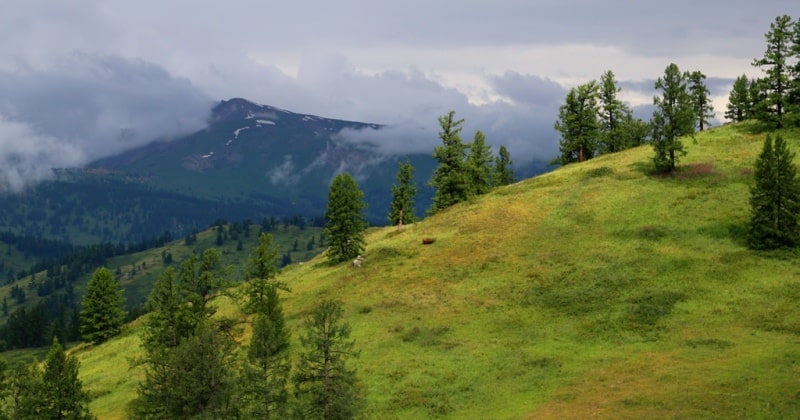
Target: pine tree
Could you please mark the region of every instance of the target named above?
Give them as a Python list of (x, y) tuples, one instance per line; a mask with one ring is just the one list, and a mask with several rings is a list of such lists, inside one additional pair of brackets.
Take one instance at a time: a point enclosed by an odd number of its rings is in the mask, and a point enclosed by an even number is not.
[(246, 414), (252, 418), (282, 418), (286, 416), (288, 395), (287, 388), (290, 373), (289, 350), (289, 335), (275, 289), (271, 289), (271, 301), (275, 302), (274, 309), (267, 314), (260, 314), (256, 316), (253, 326), (253, 334), (243, 368), (244, 378), (244, 392), (246, 403)]
[(567, 95), (565, 104), (559, 108), (559, 115), (554, 127), (561, 133), (560, 146), (561, 155), (558, 161), (563, 165), (574, 162), (582, 162), (593, 157), (596, 149), (600, 131), (598, 116), (599, 111), (598, 102), (598, 85), (593, 81), (571, 89)]
[(67, 356), (56, 338), (55, 338), (44, 362), (44, 369), (42, 375), (41, 392), (39, 401), (41, 418), (56, 419), (89, 419), (93, 418), (89, 412), (88, 407), (89, 398), (87, 393), (83, 391), (82, 384), (78, 377), (79, 364), (76, 358)]
[(467, 167), (472, 194), (480, 195), (485, 194), (491, 190), (493, 182), (492, 173), (493, 175), (493, 164), (494, 162), (490, 146), (486, 143), (484, 134), (479, 129), (475, 134), (473, 141), (469, 146), (469, 152), (467, 158)]
[(796, 246), (800, 240), (800, 228), (797, 221), (800, 216), (800, 186), (796, 177), (796, 168), (793, 162), (794, 156), (781, 136), (777, 135), (773, 141), (772, 136), (768, 135), (764, 143), (763, 150), (756, 161), (754, 174), (755, 184), (750, 191), (751, 217), (748, 229), (748, 242), (750, 247), (756, 249), (770, 249)]
[(415, 210), (415, 200), (418, 189), (414, 179), (414, 166), (407, 160), (400, 164), (398, 172), (396, 176), (396, 184), (391, 186), (392, 199), (388, 216), (389, 222), (393, 225), (397, 225), (399, 229), (404, 224), (409, 224), (417, 221)]
[(501, 186), (508, 185), (516, 181), (512, 167), (513, 163), (510, 158), (510, 154), (505, 146), (501, 145), (499, 149), (497, 158), (495, 160), (494, 171), (494, 185)]
[(617, 86), (614, 74), (610, 69), (601, 76), (598, 94), (599, 106), (599, 123), (600, 127), (599, 148), (599, 153), (611, 153), (631, 147), (626, 142), (625, 122), (631, 115), (631, 111), (617, 96), (621, 89)]
[(439, 117), (439, 123), (442, 130), (439, 135), (443, 145), (435, 147), (433, 156), (439, 163), (429, 184), (435, 191), (432, 205), (428, 212), (432, 214), (458, 203), (467, 200), (470, 194), (470, 187), (466, 165), (467, 147), (462, 141), (459, 134), (462, 129), (463, 119), (455, 120), (455, 111), (450, 111), (447, 115)]
[(270, 289), (277, 288), (287, 290), (286, 285), (275, 280), (278, 273), (278, 257), (279, 251), (277, 246), (273, 245), (273, 239), (272, 235), (265, 233), (261, 233), (257, 246), (252, 252), (248, 260), (248, 264), (245, 275), (247, 280), (245, 284), (245, 292), (248, 298), (245, 304), (244, 309), (246, 313), (265, 313), (268, 307), (268, 294)]
[(116, 281), (112, 272), (106, 268), (101, 267), (94, 272), (87, 286), (86, 293), (81, 303), (81, 334), (84, 339), (96, 344), (101, 343), (118, 334), (125, 320), (126, 313), (122, 308), (124, 301), (123, 294)]
[(348, 323), (342, 323), (343, 309), (339, 303), (329, 300), (324, 300), (313, 311), (311, 316), (304, 321), (305, 333), (300, 339), (303, 348), (294, 377), (296, 392), (299, 403), (298, 416), (304, 418), (339, 419), (354, 418), (363, 405), (363, 396), (359, 390), (355, 370), (348, 368), (347, 363), (351, 358), (359, 357), (355, 348), (355, 342), (349, 339), (351, 330)]
[(750, 83), (746, 75), (743, 74), (734, 81), (728, 100), (727, 109), (725, 113), (725, 118), (730, 120), (733, 122), (741, 122), (751, 117), (752, 109), (752, 101), (750, 97)]
[(353, 259), (362, 253), (365, 247), (364, 232), (367, 227), (366, 219), (363, 212), (366, 207), (363, 197), (363, 193), (352, 176), (347, 173), (340, 173), (334, 179), (329, 188), (328, 201), (325, 216), (325, 225), (323, 231), (327, 239), (328, 247), (326, 254), (331, 261), (341, 262)]
[(757, 118), (774, 123), (778, 129), (783, 126), (783, 118), (789, 107), (789, 95), (792, 85), (790, 77), (791, 73), (792, 39), (793, 28), (791, 26), (791, 18), (787, 15), (783, 15), (776, 18), (770, 26), (770, 31), (766, 34), (767, 48), (763, 58), (754, 60), (752, 65), (764, 69), (766, 75), (763, 79), (764, 87), (766, 92), (765, 105)]
[(695, 120), (695, 113), (687, 90), (686, 75), (680, 72), (679, 67), (672, 62), (665, 70), (665, 74), (656, 81), (655, 88), (662, 90), (662, 97), (654, 97), (655, 110), (651, 122), (653, 147), (655, 151), (654, 162), (657, 171), (670, 172), (675, 171), (679, 156), (685, 155), (685, 150), (681, 141), (680, 137), (694, 134)]
[(713, 106), (711, 102), (710, 93), (704, 82), (706, 75), (699, 71), (694, 71), (686, 75), (688, 83), (688, 87), (691, 103), (694, 110), (697, 126), (699, 131), (703, 131), (705, 126), (710, 124), (709, 119), (714, 117)]

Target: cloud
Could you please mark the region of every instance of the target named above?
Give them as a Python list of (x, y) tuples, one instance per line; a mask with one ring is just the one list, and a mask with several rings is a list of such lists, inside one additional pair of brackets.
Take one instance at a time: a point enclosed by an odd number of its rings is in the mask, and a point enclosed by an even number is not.
[[(16, 172), (20, 177), (30, 175), (34, 180), (52, 168), (79, 165), (93, 159), (110, 155), (160, 138), (165, 139), (195, 131), (204, 127), (213, 101), (187, 80), (176, 78), (159, 66), (139, 60), (130, 60), (115, 56), (88, 54), (76, 52), (62, 57), (50, 66), (43, 69), (0, 70), (0, 115), (6, 122), (2, 129), (17, 136), (18, 141), (28, 143), (25, 155), (39, 157), (25, 160), (28, 164), (44, 166)], [(0, 153), (0, 160), (14, 162), (19, 151), (6, 146)], [(59, 147), (69, 152), (60, 157), (50, 151)]]
[(86, 159), (82, 151), (73, 145), (63, 142), (56, 138), (37, 134), (26, 124), (6, 120), (0, 117), (0, 192), (18, 192), (40, 181), (51, 178), (55, 175), (51, 168), (78, 165)]

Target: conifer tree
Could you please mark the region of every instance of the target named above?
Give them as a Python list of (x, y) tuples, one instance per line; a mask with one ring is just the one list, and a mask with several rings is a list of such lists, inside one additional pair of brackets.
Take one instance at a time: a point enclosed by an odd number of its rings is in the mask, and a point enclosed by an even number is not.
[(725, 118), (730, 120), (733, 122), (741, 122), (751, 117), (752, 109), (752, 101), (750, 97), (750, 83), (746, 75), (743, 74), (734, 81), (728, 100), (727, 109), (725, 113)]
[(298, 417), (306, 418), (339, 419), (354, 418), (363, 405), (363, 396), (359, 388), (355, 370), (348, 367), (348, 361), (358, 356), (354, 341), (350, 340), (350, 325), (342, 322), (343, 310), (339, 303), (324, 299), (304, 322), (305, 333), (300, 340), (303, 347), (294, 378), (298, 403)]
[(328, 246), (326, 255), (331, 261), (341, 262), (353, 259), (362, 253), (365, 247), (364, 232), (367, 227), (366, 219), (363, 212), (366, 207), (363, 197), (363, 193), (359, 188), (354, 178), (349, 173), (340, 173), (334, 179), (329, 188), (328, 201), (325, 216), (325, 225), (323, 230)]
[(685, 155), (685, 150), (681, 141), (682, 136), (693, 135), (696, 119), (687, 88), (686, 75), (681, 73), (677, 65), (671, 63), (665, 70), (664, 76), (658, 78), (654, 88), (662, 90), (662, 97), (654, 97), (655, 110), (651, 122), (653, 147), (655, 151), (654, 162), (657, 171), (670, 172), (675, 171), (679, 156)]
[(247, 415), (253, 418), (284, 418), (287, 413), (288, 385), (290, 372), (289, 351), (289, 333), (285, 323), (282, 311), (278, 302), (277, 291), (273, 288), (270, 292), (271, 296), (270, 301), (275, 302), (275, 308), (267, 314), (261, 314), (257, 315), (253, 324), (253, 334), (243, 368), (244, 378), (244, 391)]
[(632, 115), (630, 110), (617, 96), (621, 89), (617, 86), (614, 74), (610, 69), (601, 76), (598, 93), (599, 107), (599, 126), (600, 132), (598, 149), (600, 153), (611, 153), (622, 150), (629, 147), (626, 143), (625, 121)]
[(786, 143), (780, 135), (775, 136), (774, 143), (771, 134), (766, 137), (761, 154), (756, 161), (754, 174), (755, 184), (750, 191), (751, 217), (748, 229), (748, 243), (752, 249), (770, 249), (796, 246), (800, 238), (800, 228), (797, 221), (800, 216), (800, 186), (796, 177), (796, 168), (793, 162), (795, 153), (790, 152)]
[(775, 124), (777, 128), (783, 127), (783, 117), (789, 107), (789, 94), (791, 90), (791, 76), (792, 38), (793, 31), (790, 15), (777, 16), (774, 22), (770, 24), (770, 31), (766, 33), (767, 48), (762, 58), (754, 60), (752, 65), (763, 69), (765, 73), (763, 80), (763, 87), (766, 93), (764, 105), (758, 118)]
[(494, 178), (494, 185), (500, 186), (509, 185), (515, 181), (514, 173), (512, 167), (513, 163), (510, 158), (510, 154), (505, 146), (501, 145), (498, 152), (498, 155), (495, 160), (494, 171), (495, 169)]
[(268, 307), (268, 302), (269, 290), (273, 288), (278, 288), (286, 290), (286, 285), (275, 280), (278, 273), (278, 259), (279, 251), (277, 246), (273, 245), (273, 239), (272, 235), (265, 233), (261, 233), (259, 237), (258, 245), (252, 252), (248, 260), (248, 265), (246, 269), (246, 275), (245, 292), (248, 298), (244, 308), (246, 313), (265, 313)]
[(710, 92), (704, 82), (706, 75), (699, 71), (694, 71), (687, 74), (688, 87), (691, 103), (694, 110), (696, 122), (699, 131), (703, 131), (706, 126), (710, 124), (709, 119), (714, 117), (713, 107), (710, 96)]
[(401, 226), (403, 224), (409, 224), (417, 221), (415, 210), (415, 200), (418, 189), (414, 179), (414, 169), (410, 161), (407, 160), (400, 164), (398, 172), (396, 176), (396, 184), (392, 185), (392, 199), (388, 216), (389, 222), (393, 225)]
[(466, 165), (467, 147), (462, 141), (459, 134), (462, 129), (463, 119), (455, 120), (455, 111), (451, 111), (446, 115), (439, 117), (439, 123), (442, 130), (439, 133), (439, 137), (442, 141), (442, 145), (435, 147), (433, 156), (439, 163), (429, 184), (435, 189), (432, 205), (428, 212), (432, 214), (465, 200), (469, 197), (471, 190), (469, 183), (469, 177)]
[(88, 407), (89, 398), (87, 393), (83, 390), (81, 382), (78, 378), (79, 362), (73, 357), (67, 356), (56, 338), (53, 343), (44, 362), (44, 369), (42, 374), (41, 391), (39, 403), (41, 418), (56, 419), (89, 419), (93, 418), (89, 412)]
[(473, 194), (481, 195), (490, 191), (493, 183), (493, 166), (494, 160), (492, 155), (491, 148), (485, 141), (485, 136), (479, 129), (475, 134), (473, 141), (469, 146), (469, 152), (467, 158), (467, 167), (471, 189)]
[(81, 334), (84, 339), (96, 344), (101, 343), (118, 334), (125, 320), (126, 313), (122, 308), (124, 301), (123, 294), (116, 281), (112, 272), (105, 267), (101, 267), (94, 272), (87, 286), (86, 293), (81, 303)]
[(598, 84), (593, 81), (571, 89), (567, 95), (565, 104), (559, 108), (559, 115), (554, 127), (561, 133), (560, 146), (561, 155), (559, 161), (562, 165), (574, 162), (582, 162), (593, 157), (596, 149), (600, 131), (598, 116), (599, 111), (598, 102)]

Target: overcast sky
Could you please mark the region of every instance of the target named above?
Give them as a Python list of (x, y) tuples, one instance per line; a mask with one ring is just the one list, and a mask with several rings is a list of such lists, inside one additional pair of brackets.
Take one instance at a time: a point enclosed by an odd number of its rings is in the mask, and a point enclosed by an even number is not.
[(337, 1), (207, 0), (2, 0), (0, 18), (0, 187), (19, 187), (48, 174), (49, 167), (77, 165), (160, 137), (167, 138), (201, 128), (212, 103), (237, 96), (302, 113), (394, 125), (384, 140), (388, 153), (428, 152), (438, 143), (436, 118), (452, 109), (466, 120), (464, 135), (468, 141), (477, 128), (485, 132), (491, 145), (507, 144), (515, 161), (547, 160), (557, 153), (558, 134), (553, 128), (558, 108), (570, 87), (598, 78), (606, 70), (613, 70), (623, 90), (621, 96), (635, 106), (652, 104), (652, 83), (672, 61), (683, 70), (700, 70), (708, 76), (717, 112), (722, 115), (732, 81), (737, 75), (761, 76), (750, 63), (765, 52), (764, 34), (778, 14), (800, 18), (800, 2), (787, 0), (652, 1), (640, 0), (573, 1), (496, 0), (424, 1), (341, 0)]

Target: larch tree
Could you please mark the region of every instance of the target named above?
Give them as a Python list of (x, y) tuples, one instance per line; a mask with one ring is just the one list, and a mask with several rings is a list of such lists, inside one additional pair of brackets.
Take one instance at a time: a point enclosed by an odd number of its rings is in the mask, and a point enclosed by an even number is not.
[(354, 418), (362, 407), (364, 399), (358, 383), (355, 370), (348, 366), (349, 360), (358, 357), (354, 341), (349, 338), (351, 330), (349, 324), (342, 322), (343, 309), (340, 303), (330, 300), (323, 300), (304, 322), (304, 333), (300, 338), (302, 348), (294, 378), (296, 395), (299, 402), (297, 416), (304, 418), (339, 419)]
[(741, 122), (751, 117), (752, 108), (752, 104), (750, 96), (750, 83), (746, 75), (743, 74), (734, 81), (728, 100), (727, 109), (724, 115), (725, 117), (733, 122)]
[(439, 133), (439, 137), (442, 141), (442, 145), (435, 147), (433, 155), (440, 165), (435, 170), (429, 185), (435, 189), (433, 201), (428, 213), (432, 214), (468, 199), (471, 191), (466, 163), (467, 147), (463, 142), (459, 134), (462, 129), (463, 119), (455, 119), (455, 111), (451, 111), (446, 115), (439, 117), (439, 123), (442, 130)]
[(391, 186), (392, 198), (388, 215), (388, 219), (391, 224), (398, 226), (398, 230), (402, 229), (403, 224), (415, 223), (417, 220), (415, 209), (415, 201), (418, 191), (418, 187), (414, 180), (414, 166), (407, 160), (404, 162), (400, 163), (396, 179), (396, 184)]
[(695, 113), (696, 125), (699, 131), (703, 131), (706, 126), (710, 125), (710, 119), (715, 116), (709, 90), (705, 84), (706, 75), (699, 71), (694, 71), (687, 74), (688, 88), (691, 103)]
[(290, 337), (278, 299), (276, 290), (271, 288), (270, 301), (274, 303), (274, 309), (265, 314), (256, 315), (253, 325), (253, 332), (246, 358), (243, 364), (243, 380), (244, 408), (247, 415), (253, 418), (269, 419), (274, 418), (285, 418), (287, 411), (288, 391), (287, 387), (290, 376), (290, 364), (289, 355)]
[(611, 153), (622, 150), (628, 147), (625, 129), (625, 124), (631, 114), (631, 110), (618, 98), (618, 94), (621, 90), (617, 85), (614, 74), (610, 69), (601, 76), (598, 93), (599, 109), (599, 128), (600, 132), (598, 148), (600, 153)]
[(88, 408), (89, 396), (83, 389), (82, 383), (78, 378), (79, 363), (76, 358), (66, 355), (58, 340), (54, 339), (53, 343), (46, 357), (41, 378), (42, 379), (39, 398), (40, 418), (57, 419), (93, 419)]
[(363, 194), (355, 180), (349, 173), (339, 173), (334, 179), (329, 187), (328, 200), (324, 217), (325, 223), (323, 230), (328, 247), (325, 254), (331, 261), (340, 262), (354, 259), (364, 251), (365, 247), (364, 232), (368, 226), (364, 212), (366, 205), (363, 198)]
[(563, 165), (574, 162), (582, 162), (593, 157), (596, 149), (600, 131), (600, 124), (598, 118), (599, 109), (598, 100), (598, 84), (593, 81), (571, 89), (567, 94), (565, 103), (559, 109), (558, 119), (555, 124), (554, 128), (561, 133), (560, 146), (561, 155), (558, 161)]
[(509, 185), (515, 181), (515, 175), (512, 167), (513, 163), (510, 157), (510, 155), (507, 149), (504, 145), (501, 145), (498, 152), (498, 156), (495, 158), (494, 171), (494, 185), (499, 186)]
[(780, 129), (783, 125), (783, 117), (789, 105), (789, 94), (791, 90), (791, 74), (792, 40), (793, 30), (790, 15), (777, 16), (770, 29), (765, 35), (767, 43), (767, 48), (762, 58), (754, 60), (752, 64), (766, 72), (763, 81), (766, 93), (765, 104), (758, 118), (765, 121), (773, 123)]
[(662, 97), (654, 96), (655, 109), (651, 122), (651, 140), (655, 153), (653, 160), (657, 171), (670, 172), (675, 171), (679, 156), (685, 155), (685, 150), (681, 141), (681, 137), (694, 134), (696, 118), (687, 88), (686, 75), (680, 71), (676, 64), (672, 63), (666, 67), (664, 77), (659, 77), (655, 83), (655, 88), (662, 90)]
[(490, 146), (486, 143), (485, 136), (479, 129), (475, 134), (473, 142), (469, 144), (469, 152), (467, 158), (467, 168), (469, 176), (469, 181), (473, 194), (482, 195), (490, 191), (492, 187), (492, 181), (493, 165), (494, 161)]
[(244, 286), (247, 299), (244, 305), (245, 312), (250, 314), (259, 313), (264, 313), (268, 310), (270, 289), (277, 289), (288, 290), (287, 286), (283, 283), (276, 280), (278, 272), (278, 265), (279, 251), (277, 246), (273, 244), (273, 238), (271, 234), (265, 233), (261, 233), (257, 245), (253, 250), (249, 258), (245, 272), (246, 281)]
[(754, 249), (770, 249), (797, 246), (800, 239), (800, 227), (797, 222), (800, 215), (800, 186), (796, 177), (796, 167), (793, 162), (794, 155), (780, 134), (774, 137), (774, 144), (772, 136), (767, 135), (762, 151), (756, 161), (754, 175), (755, 183), (750, 192), (751, 217), (748, 228), (748, 245)]
[(101, 343), (119, 334), (120, 329), (124, 322), (126, 314), (122, 307), (124, 303), (124, 296), (116, 281), (112, 272), (104, 266), (94, 272), (87, 286), (86, 293), (81, 302), (82, 309), (80, 313), (81, 319), (81, 324), (80, 328), (82, 336), (85, 340), (96, 344)]

